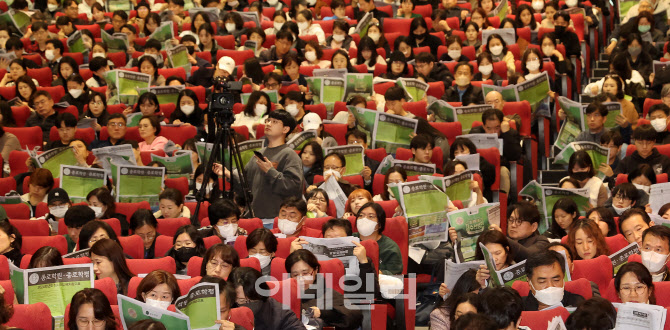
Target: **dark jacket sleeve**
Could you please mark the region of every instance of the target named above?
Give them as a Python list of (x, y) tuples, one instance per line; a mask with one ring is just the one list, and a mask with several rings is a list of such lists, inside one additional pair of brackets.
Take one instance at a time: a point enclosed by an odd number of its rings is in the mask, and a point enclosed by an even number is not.
[(521, 149), (520, 140), (520, 136), (517, 130), (511, 128), (509, 131), (501, 134), (500, 136), (503, 140), (503, 154), (504, 158), (508, 161), (518, 161), (522, 153)]
[(509, 238), (507, 239), (514, 256), (515, 262), (520, 262), (527, 259), (531, 254), (537, 253), (546, 247), (549, 243), (548, 239), (540, 234), (535, 242), (531, 245), (527, 247), (518, 242), (514, 240)]
[[(321, 309), (321, 314), (320, 318), (324, 321), (326, 326), (334, 326), (338, 330), (349, 330), (358, 329), (361, 325), (363, 317), (361, 312), (359, 310), (351, 309), (347, 309), (344, 304), (344, 299), (342, 294), (334, 290), (330, 289), (332, 292), (332, 309)], [(316, 307), (316, 300), (311, 300), (310, 303), (313, 303)]]

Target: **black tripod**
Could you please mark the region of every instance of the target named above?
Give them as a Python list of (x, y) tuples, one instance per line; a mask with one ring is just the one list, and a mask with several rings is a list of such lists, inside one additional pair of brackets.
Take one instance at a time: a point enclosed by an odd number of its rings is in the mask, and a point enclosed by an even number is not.
[[(225, 174), (224, 177), (224, 185), (220, 188), (222, 192), (222, 197), (230, 200), (234, 202), (235, 196), (234, 190), (235, 184), (235, 180), (232, 172), (234, 168), (238, 168), (238, 173), (237, 177), (246, 202), (249, 217), (254, 218), (253, 211), (251, 207), (252, 197), (244, 169), (235, 133), (231, 126), (234, 121), (232, 110), (232, 104), (234, 104), (232, 93), (213, 93), (209, 103), (208, 120), (214, 124), (209, 126), (215, 128), (216, 132), (211, 152), (209, 158), (204, 161), (206, 164), (201, 187), (195, 194), (197, 203), (194, 214), (192, 215), (191, 222), (196, 228), (200, 226), (198, 216), (202, 202), (206, 200), (206, 187), (212, 175), (214, 163), (218, 160), (224, 168), (231, 171), (230, 189), (225, 189)], [(223, 150), (227, 150), (229, 156), (226, 160), (223, 156)], [(224, 91), (228, 88), (223, 87)]]

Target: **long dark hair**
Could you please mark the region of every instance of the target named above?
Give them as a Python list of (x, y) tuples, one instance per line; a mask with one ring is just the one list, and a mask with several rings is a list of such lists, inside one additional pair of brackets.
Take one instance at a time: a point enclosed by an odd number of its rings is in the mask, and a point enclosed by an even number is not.
[(93, 244), (90, 250), (91, 255), (95, 254), (95, 255), (108, 258), (112, 263), (114, 267), (114, 270), (118, 278), (123, 291), (126, 292), (128, 283), (133, 276), (135, 276), (129, 269), (127, 265), (123, 250), (117, 242), (110, 239), (102, 239)]
[(573, 199), (567, 197), (563, 197), (556, 202), (553, 207), (552, 212), (552, 219), (551, 232), (557, 237), (562, 237), (568, 234), (567, 233), (566, 230), (561, 227), (556, 220), (555, 216), (556, 210), (561, 210), (573, 216), (573, 224), (579, 217), (579, 210), (577, 205)]
[(263, 83), (263, 78), (265, 74), (260, 63), (258, 59), (254, 57), (245, 60), (243, 64), (244, 72), (247, 77), (251, 79), (253, 83), (259, 85)]
[(247, 116), (251, 117), (255, 117), (255, 105), (260, 99), (262, 97), (266, 99), (267, 107), (266, 113), (263, 115), (267, 115), (270, 111), (271, 107), (271, 102), (270, 98), (266, 92), (260, 91), (253, 91), (249, 97), (249, 98), (243, 112)]
[[(176, 120), (180, 120), (182, 122), (186, 122), (194, 126), (199, 127), (203, 126), (204, 118), (204, 111), (200, 107), (200, 101), (194, 91), (189, 89), (183, 89), (178, 95), (175, 111), (171, 114), (170, 119), (170, 123)], [(187, 116), (181, 109), (180, 101), (184, 96), (189, 97), (194, 101), (194, 112)]]
[[(481, 234), (477, 240), (477, 246), (479, 246), (479, 243), (486, 245), (492, 243), (501, 245), (506, 251), (506, 256), (505, 265), (511, 265), (514, 259), (514, 254), (506, 237), (504, 234), (497, 230), (487, 230)], [(485, 260), (481, 249), (477, 247), (475, 254), (475, 260)]]
[(377, 47), (374, 42), (371, 38), (366, 36), (367, 37), (363, 37), (359, 43), (357, 57), (357, 64), (361, 64), (365, 63), (365, 59), (363, 57), (362, 52), (365, 50), (371, 50), (371, 55), (367, 66), (372, 67), (376, 65), (378, 56), (377, 51)]
[[(140, 105), (147, 101), (147, 100), (155, 104), (156, 108), (155, 114), (156, 113), (160, 112), (160, 104), (158, 101), (157, 95), (152, 92), (145, 92), (140, 95), (133, 111), (134, 112), (141, 112), (140, 107)], [(158, 133), (157, 131), (156, 136)]]
[[(88, 106), (84, 116), (91, 118), (97, 118), (97, 123), (102, 126), (106, 126), (109, 119), (110, 114), (107, 110), (106, 96), (99, 92), (91, 90), (89, 95)], [(90, 103), (95, 101), (97, 95), (103, 103), (103, 110), (99, 117), (95, 117), (95, 116), (90, 109)]]
[(22, 246), (22, 236), (18, 229), (11, 224), (8, 220), (0, 220), (0, 231), (4, 232), (8, 237), (14, 235), (14, 241), (10, 243), (10, 248), (20, 251)]
[(638, 281), (647, 285), (649, 292), (649, 304), (656, 304), (655, 293), (652, 277), (649, 271), (645, 266), (638, 262), (628, 262), (621, 267), (618, 272), (614, 280), (615, 289), (618, 295), (620, 292), (620, 287), (623, 276), (627, 273), (631, 272), (637, 277)]
[(158, 72), (158, 65), (156, 59), (151, 56), (143, 56), (139, 59), (137, 67), (140, 68), (143, 62), (149, 62), (155, 70), (153, 75), (151, 80), (155, 82), (159, 75)]
[(390, 174), (395, 173), (399, 173), (402, 177), (404, 182), (405, 181), (406, 181), (408, 176), (405, 170), (402, 168), (398, 166), (392, 166), (388, 171), (384, 179), (384, 190), (383, 190), (381, 195), (382, 199), (386, 201), (390, 199), (390, 198), (388, 190), (388, 182)]
[(617, 235), (617, 226), (615, 222), (613, 213), (609, 209), (605, 207), (597, 207), (593, 208), (586, 213), (586, 218), (589, 218), (591, 214), (595, 212), (599, 215), (599, 221), (605, 222), (608, 226), (608, 231), (605, 237), (609, 237)]
[(299, 154), (300, 158), (305, 149), (309, 146), (311, 146), (312, 150), (312, 151), (315, 155), (315, 162), (313, 166), (312, 164), (312, 169), (321, 168), (323, 168), (324, 157), (321, 145), (317, 142), (316, 141), (312, 141), (304, 145)]
[(101, 290), (93, 288), (86, 288), (76, 293), (72, 298), (69, 313), (69, 318), (67, 326), (69, 330), (78, 330), (77, 319), (78, 312), (80, 307), (85, 304), (93, 304), (94, 314), (96, 319), (105, 321), (105, 330), (116, 330), (116, 320), (109, 301), (105, 295)]
[[(17, 97), (23, 101), (28, 102), (32, 107), (32, 99), (35, 94), (37, 91), (37, 87), (35, 83), (31, 77), (27, 75), (26, 75), (19, 77), (15, 82), (15, 93), (16, 97)], [(19, 92), (19, 83), (24, 83), (28, 85), (31, 89), (32, 90), (31, 95), (29, 99), (24, 99)], [(13, 121), (13, 115), (11, 118), (12, 118)]]
[(186, 233), (191, 239), (196, 246), (196, 255), (201, 256), (206, 252), (206, 250), (203, 238), (198, 231), (195, 226), (191, 225), (185, 225), (177, 229), (174, 235), (173, 240), (173, 245), (175, 244), (178, 237), (182, 234)]
[(28, 265), (28, 269), (43, 267), (59, 266), (63, 265), (63, 262), (61, 254), (57, 249), (51, 246), (43, 246), (36, 251), (32, 256)]
[(456, 282), (452, 290), (447, 299), (439, 303), (435, 308), (443, 308), (447, 310), (451, 310), (455, 304), (458, 299), (463, 295), (467, 293), (472, 292), (481, 288), (481, 284), (477, 281), (476, 277), (477, 271), (474, 269), (469, 269), (468, 271), (464, 272), (461, 276)]
[(120, 243), (116, 234), (110, 225), (105, 222), (97, 220), (86, 222), (86, 224), (82, 228), (79, 235), (79, 249), (84, 249), (89, 248), (89, 240), (97, 230), (101, 228), (105, 230), (110, 239), (120, 244)]
[(2, 122), (0, 122), (0, 129), (2, 133), (0, 133), (0, 137), (4, 134), (4, 130), (2, 130), (2, 127), (16, 127), (16, 122), (14, 118), (13, 113), (9, 104), (5, 101), (0, 101), (0, 114), (2, 117)]
[(106, 187), (99, 187), (89, 192), (86, 197), (87, 201), (92, 197), (96, 197), (100, 203), (102, 203), (106, 208), (105, 212), (100, 219), (106, 219), (113, 218), (116, 212), (116, 203), (114, 198)]
[(583, 150), (579, 150), (572, 154), (569, 160), (568, 169), (568, 174), (572, 176), (574, 166), (577, 165), (581, 168), (585, 168), (589, 167), (590, 169), (589, 173), (589, 177), (593, 177), (595, 175), (595, 171), (593, 163), (591, 158), (587, 152)]

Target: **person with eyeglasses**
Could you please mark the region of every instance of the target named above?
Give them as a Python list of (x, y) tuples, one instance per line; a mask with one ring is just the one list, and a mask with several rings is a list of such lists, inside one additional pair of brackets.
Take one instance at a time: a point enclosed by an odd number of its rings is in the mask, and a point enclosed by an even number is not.
[[(216, 323), (220, 325), (219, 330), (243, 330), (253, 328), (253, 320), (254, 316), (250, 309), (244, 308), (236, 308), (234, 321), (239, 323), (237, 324), (233, 322), (233, 314), (231, 310), (236, 302), (236, 293), (235, 289), (232, 285), (228, 285), (225, 280), (214, 276), (203, 276), (199, 283), (214, 283), (218, 284), (220, 310), (219, 311), (219, 316)], [(243, 322), (244, 326), (241, 325)]]
[(232, 270), (240, 266), (240, 259), (235, 249), (230, 245), (222, 243), (218, 243), (208, 249), (203, 258), (200, 270), (200, 276), (211, 276), (226, 280), (227, 280)]
[(640, 205), (639, 200), (640, 194), (636, 187), (631, 182), (625, 182), (614, 187), (611, 193), (611, 198), (604, 205), (616, 216), (620, 216), (627, 210), (633, 208), (642, 208), (645, 204)]
[(627, 174), (631, 172), (640, 165), (647, 164), (651, 166), (654, 170), (655, 174), (670, 173), (670, 157), (660, 153), (655, 146), (656, 142), (657, 134), (656, 130), (649, 124), (645, 124), (637, 127), (633, 132), (632, 137), (634, 141), (635, 151), (630, 155), (623, 158), (619, 163), (617, 167), (614, 171), (615, 176), (621, 173)]
[(79, 237), (78, 246), (80, 250), (90, 248), (93, 244), (102, 239), (110, 239), (120, 244), (117, 236), (115, 232), (110, 225), (105, 222), (98, 220), (87, 222), (81, 229), (79, 233)]
[(33, 94), (33, 104), (35, 110), (26, 121), (25, 127), (34, 127), (36, 126), (41, 128), (43, 134), (42, 139), (44, 144), (50, 141), (49, 136), (51, 128), (56, 125), (56, 121), (57, 115), (54, 109), (54, 102), (52, 96), (47, 91), (39, 90)]
[[(530, 256), (541, 251), (547, 247), (549, 243), (548, 239), (537, 231), (541, 217), (536, 205), (534, 203), (526, 201), (520, 201), (508, 207), (507, 218), (507, 235), (510, 246), (510, 251), (514, 256), (514, 262), (520, 262), (526, 259)], [(492, 225), (489, 227), (502, 232), (502, 229), (496, 225)]]
[[(121, 113), (115, 113), (108, 116), (106, 128), (108, 135), (108, 140), (100, 140), (99, 138), (91, 142), (90, 147), (91, 150), (104, 147), (120, 145), (126, 142), (125, 138), (124, 140), (127, 129), (127, 120), (125, 115)], [(89, 104), (89, 111), (92, 111), (91, 104), (96, 101), (90, 101)], [(91, 99), (94, 100), (99, 99), (94, 94)], [(104, 101), (100, 99), (103, 104), (104, 107)]]
[(655, 290), (652, 278), (652, 276), (647, 268), (639, 262), (628, 262), (620, 268), (614, 280), (614, 285), (619, 299), (624, 303), (629, 302), (647, 304), (656, 304)]
[(324, 157), (323, 176), (323, 182), (318, 184), (309, 186), (306, 190), (308, 192), (319, 187), (320, 187), (332, 177), (335, 178), (338, 184), (342, 190), (345, 198), (351, 194), (352, 192), (360, 187), (349, 182), (343, 179), (342, 178), (346, 170), (346, 160), (343, 155), (335, 152), (332, 152)]
[(71, 300), (67, 326), (68, 330), (83, 330), (94, 329), (115, 330), (117, 325), (115, 317), (109, 301), (105, 295), (101, 290), (93, 288), (87, 288), (75, 293)]
[(314, 189), (305, 195), (305, 199), (307, 200), (307, 212), (306, 214), (307, 218), (317, 218), (329, 216), (327, 214), (329, 203), (329, 199), (326, 191), (316, 188), (318, 189)]

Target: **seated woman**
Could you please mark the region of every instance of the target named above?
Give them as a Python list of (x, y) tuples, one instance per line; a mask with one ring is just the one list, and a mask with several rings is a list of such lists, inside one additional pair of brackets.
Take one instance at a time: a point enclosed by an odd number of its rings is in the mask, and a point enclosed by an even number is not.
[(670, 219), (670, 203), (665, 203), (659, 210), (658, 215), (665, 219)]
[(165, 86), (165, 77), (164, 77), (158, 73), (158, 65), (156, 59), (150, 56), (144, 56), (139, 59), (139, 64), (138, 62), (139, 68), (141, 73), (147, 74), (151, 76), (150, 86)]
[(32, 256), (27, 269), (48, 267), (57, 266), (63, 266), (63, 261), (61, 253), (55, 248), (50, 246), (43, 246), (36, 251)]
[[(481, 234), (477, 240), (477, 248), (475, 254), (475, 260), (484, 260), (484, 256), (481, 248), (479, 248), (479, 243), (483, 244), (487, 248), (493, 259), (497, 271), (504, 269), (514, 264), (514, 253), (510, 250), (510, 246), (506, 236), (501, 232), (497, 230), (487, 230)], [(480, 265), (476, 277), (482, 288), (487, 288), (487, 281), (490, 277), (491, 272), (486, 265)]]
[(407, 174), (404, 169), (398, 166), (392, 166), (388, 171), (385, 177), (384, 182), (384, 188), (381, 194), (373, 196), (373, 201), (387, 201), (395, 198), (390, 192), (388, 186), (389, 183), (402, 183), (406, 182), (407, 178)]
[(177, 106), (175, 110), (170, 117), (170, 123), (175, 125), (194, 126), (199, 129), (203, 127), (204, 121), (203, 117), (204, 115), (204, 110), (200, 108), (199, 102), (200, 102), (195, 92), (189, 89), (185, 89), (179, 92), (176, 104)]
[(398, 50), (394, 50), (387, 63), (387, 72), (382, 74), (380, 78), (395, 80), (399, 78), (413, 78), (409, 75), (409, 71), (407, 63), (410, 59), (406, 58), (404, 54)]
[(33, 103), (32, 98), (37, 90), (37, 86), (29, 76), (22, 76), (16, 80), (15, 87), (15, 97), (18, 98), (18, 102), (12, 104), (12, 106), (26, 106), (33, 110)]
[(106, 187), (101, 187), (90, 191), (87, 195), (87, 200), (89, 207), (95, 211), (97, 219), (108, 219), (115, 218), (119, 220), (121, 227), (121, 236), (127, 236), (129, 225), (125, 215), (116, 212), (116, 203), (114, 198)]
[(120, 244), (120, 243), (116, 234), (110, 225), (102, 221), (88, 221), (81, 229), (79, 235), (78, 250), (86, 249), (90, 247), (96, 242), (100, 240), (105, 238), (110, 239)]
[(637, 206), (646, 206), (649, 202), (649, 196), (650, 190), (652, 185), (657, 183), (656, 175), (653, 168), (648, 164), (641, 164), (628, 174), (628, 182), (632, 183), (638, 191)]
[(74, 294), (70, 303), (69, 318), (67, 326), (69, 330), (87, 329), (96, 328), (98, 329), (113, 330), (117, 328), (116, 319), (108, 299), (101, 290), (93, 288), (86, 288)]
[(347, 203), (345, 206), (345, 212), (343, 218), (355, 217), (358, 213), (361, 207), (366, 204), (373, 201), (371, 194), (367, 190), (363, 189), (356, 189), (349, 194)]
[(247, 235), (247, 231), (243, 228), (239, 227), (238, 224), (241, 214), (240, 208), (232, 201), (228, 199), (221, 199), (221, 198), (212, 202), (208, 209), (210, 224), (214, 229), (215, 234), (219, 236), (224, 241), (234, 242), (237, 236), (243, 235)]
[[(494, 166), (490, 163), (482, 156), (480, 154), (480, 170), (484, 185), (483, 196), (488, 200), (492, 200), (492, 192), (490, 189), (491, 185), (495, 182), (496, 175)], [(453, 159), (460, 155), (465, 155), (478, 154), (477, 149), (473, 142), (471, 140), (464, 138), (457, 138), (450, 147), (450, 158)]]
[(142, 239), (144, 247), (144, 259), (151, 259), (155, 258), (155, 246), (156, 238), (159, 234), (157, 230), (158, 223), (151, 210), (141, 209), (136, 210), (131, 217), (129, 227), (131, 233), (138, 236)]
[(440, 61), (444, 61), (448, 62), (452, 61), (459, 62), (469, 62), (468, 58), (462, 54), (463, 43), (459, 36), (454, 35), (446, 39), (446, 44), (448, 49), (447, 53), (443, 54), (440, 59)]
[(606, 243), (605, 239), (596, 223), (592, 220), (588, 219), (580, 219), (573, 223), (568, 234), (567, 244), (569, 247), (576, 260), (587, 260), (595, 258), (601, 255), (609, 255), (609, 249)]
[[(301, 306), (303, 310), (312, 312), (317, 324), (327, 327), (332, 326), (345, 329), (355, 329), (361, 326), (363, 316), (359, 310), (350, 309), (345, 307), (343, 295), (331, 287), (327, 287), (323, 276), (319, 275), (320, 267), (319, 262), (312, 252), (304, 249), (300, 249), (293, 252), (286, 258), (285, 265), (286, 272), (290, 274), (291, 278), (297, 279), (300, 293), (299, 296), (306, 297), (310, 297), (301, 299)], [(324, 305), (318, 301), (322, 302), (325, 297), (329, 297), (332, 303), (326, 308), (322, 309), (318, 307)]]
[(457, 301), (467, 294), (472, 293), (478, 293), (481, 289), (481, 285), (477, 279), (477, 271), (474, 269), (469, 269), (461, 275), (450, 292), (449, 291), (445, 283), (440, 284), (439, 295), (443, 300), (438, 303), (435, 308), (430, 314), (430, 323), (432, 329), (450, 329), (451, 320), (456, 318), (451, 316), (457, 305)]
[(296, 21), (298, 25), (300, 31), (299, 36), (316, 35), (319, 45), (326, 45), (326, 40), (325, 33), (319, 24), (313, 24), (313, 16), (310, 10), (305, 9), (297, 13), (296, 17)]
[(180, 295), (180, 290), (177, 280), (174, 275), (164, 270), (154, 270), (145, 276), (140, 282), (137, 288), (137, 294), (135, 299), (146, 303), (151, 306), (167, 310), (169, 305), (173, 304)]
[(168, 141), (168, 139), (162, 136), (157, 136), (160, 134), (161, 128), (158, 117), (154, 115), (143, 115), (138, 124), (140, 136), (145, 141), (139, 142), (139, 147), (140, 151), (146, 151), (163, 150)]
[(173, 247), (165, 255), (171, 257), (175, 260), (177, 267), (177, 274), (185, 275), (187, 270), (187, 265), (190, 259), (195, 256), (203, 256), (205, 252), (205, 247), (203, 239), (197, 229), (192, 225), (186, 225), (181, 227), (177, 230), (173, 239)]
[[(470, 183), (471, 196), (467, 205), (464, 205), (464, 207), (471, 207), (482, 204), (489, 202), (483, 197), (483, 193), (479, 185), (479, 184), (476, 180), (472, 180)], [(465, 172), (467, 169), (467, 164), (462, 161), (454, 159), (449, 161), (445, 166), (444, 169), (445, 176), (449, 176), (459, 174)]]
[(254, 315), (254, 327), (260, 329), (284, 329), (288, 330), (299, 329), (306, 329), (301, 321), (292, 310), (285, 308), (281, 303), (265, 294), (260, 294), (259, 291), (269, 292), (269, 287), (267, 283), (257, 281), (261, 278), (262, 274), (253, 268), (245, 267), (240, 267), (233, 270), (230, 275), (227, 285), (231, 285), (236, 293), (236, 302), (238, 306), (250, 308)]
[(565, 197), (558, 200), (554, 205), (552, 212), (552, 221), (551, 228), (543, 234), (545, 237), (553, 239), (560, 239), (568, 234), (573, 223), (573, 222), (579, 218), (579, 210), (577, 205), (571, 198)]
[(610, 210), (604, 207), (597, 207), (593, 208), (586, 213), (586, 218), (590, 219), (596, 222), (602, 233), (604, 237), (609, 237), (617, 235), (617, 229), (613, 214)]
[(323, 51), (321, 47), (316, 40), (310, 40), (306, 42), (305, 51), (305, 61), (302, 62), (301, 66), (317, 66), (322, 69), (328, 69), (331, 65), (331, 61), (323, 59)]
[(515, 59), (513, 53), (507, 49), (507, 45), (503, 38), (499, 34), (495, 33), (490, 35), (487, 40), (486, 48), (488, 52), (492, 55), (493, 62), (497, 62), (502, 61), (506, 63), (507, 68), (508, 72), (515, 72), (516, 68), (515, 63)]
[(300, 73), (300, 61), (296, 54), (288, 53), (282, 59), (281, 64), (285, 74), (282, 78), (282, 83), (292, 83), (294, 82), (301, 86), (307, 86), (306, 76)]
[(264, 123), (271, 108), (271, 100), (267, 93), (260, 91), (253, 91), (250, 96), (244, 108), (244, 111), (237, 114), (235, 116), (234, 126), (247, 126), (249, 132), (249, 136), (252, 140), (255, 138), (256, 128), (259, 124), (264, 124)]
[(396, 242), (382, 234), (385, 227), (386, 219), (386, 215), (383, 208), (377, 203), (371, 202), (362, 206), (359, 211), (356, 218), (356, 225), (358, 232), (353, 235), (359, 237), (362, 241), (370, 239), (374, 240), (378, 243), (380, 252), (379, 257), (379, 270), (381, 274), (390, 275), (397, 275), (402, 273), (403, 269), (403, 263), (399, 248)]
[[(356, 48), (356, 44), (353, 39), (348, 33), (350, 27), (349, 23), (345, 20), (336, 20), (333, 24), (333, 34), (326, 38), (325, 46), (329, 47), (332, 49), (339, 49), (348, 50), (351, 48)], [(368, 30), (368, 35), (370, 35), (370, 27)], [(377, 26), (377, 32), (379, 29)]]
[(455, 300), (454, 305), (450, 313), (450, 320), (452, 325), (457, 320), (463, 315), (470, 313), (476, 313), (480, 310), (482, 310), (481, 299), (479, 295), (475, 293), (470, 292), (460, 296)]
[(221, 243), (217, 243), (208, 249), (203, 258), (200, 272), (200, 276), (212, 276), (227, 280), (232, 270), (240, 266), (240, 259), (235, 249), (230, 245)]
[(556, 43), (553, 38), (552, 34), (544, 34), (540, 41), (543, 56), (543, 60), (549, 59), (553, 62), (555, 66), (556, 72), (566, 74), (571, 77), (574, 76), (574, 69), (570, 60), (566, 60), (562, 53), (556, 49)]
[[(27, 75), (27, 68), (22, 60), (17, 59), (12, 60), (7, 68), (8, 69), (6, 73), (0, 82), (0, 87), (11, 87), (15, 85), (20, 77)], [(34, 79), (32, 79), (33, 83), (37, 86), (40, 84)]]
[(246, 240), (246, 247), (248, 252), (249, 258), (255, 258), (259, 259), (261, 270), (264, 277), (270, 275), (271, 266), (271, 262), (274, 257), (277, 250), (278, 243), (277, 239), (269, 229), (265, 228), (258, 228), (250, 233)]
[(333, 55), (331, 59), (331, 64), (330, 69), (346, 69), (348, 73), (359, 73), (351, 64), (348, 53), (343, 49), (338, 49)]
[[(209, 179), (209, 182), (203, 186), (204, 175), (205, 167), (205, 163), (197, 166), (193, 175), (193, 178), (191, 186), (191, 191), (187, 197), (187, 199), (192, 198), (204, 188), (205, 190), (205, 200), (211, 202), (221, 197), (221, 191), (218, 184), (218, 175), (212, 172)], [(197, 152), (194, 152), (193, 156), (197, 157)], [(186, 149), (186, 142), (185, 147)]]
[(329, 203), (329, 198), (326, 192), (321, 189), (317, 188), (308, 192), (305, 196), (307, 203), (307, 211), (306, 218), (317, 218), (329, 216), (327, 214)]
[[(572, 154), (569, 159), (568, 170), (569, 178), (574, 178), (579, 184), (579, 186), (574, 188), (587, 188), (589, 191), (589, 202), (593, 207), (600, 206), (604, 206), (607, 199), (607, 189), (602, 180), (595, 176), (596, 171), (592, 161), (588, 153), (583, 149)], [(561, 182), (567, 178), (567, 177), (561, 180)]]
[[(37, 168), (30, 174), (29, 185), (29, 191), (21, 196), (21, 202), (28, 204), (31, 208), (31, 217), (35, 216), (35, 210), (38, 203), (48, 203), (48, 193), (53, 189), (55, 182), (50, 170), (42, 168)], [(32, 160), (29, 160), (29, 161), (32, 166)]]
[(110, 115), (106, 108), (107, 107), (105, 94), (100, 93), (95, 91), (91, 91), (89, 95), (88, 102), (88, 109), (84, 112), (83, 117), (86, 118), (93, 118), (97, 121), (94, 126), (95, 130), (99, 132), (103, 126), (107, 126), (107, 122)]
[(375, 69), (375, 64), (381, 64), (386, 65), (386, 61), (382, 56), (377, 54), (377, 48), (375, 42), (369, 37), (367, 36), (362, 38), (360, 42), (359, 41), (357, 56), (356, 58), (351, 59), (351, 64), (354, 65), (361, 64), (365, 64), (369, 73), (373, 73)]
[(313, 185), (315, 175), (323, 175), (323, 166), (324, 158), (323, 151), (321, 145), (315, 141), (311, 141), (305, 144), (299, 154), (301, 158), (303, 166), (303, 170), (305, 181), (307, 182), (307, 186)]
[(623, 303), (629, 302), (647, 304), (656, 304), (654, 285), (649, 271), (645, 266), (638, 262), (628, 262), (620, 268), (614, 280), (615, 289), (620, 299)]
[(101, 279), (109, 277), (113, 279), (116, 285), (118, 295), (119, 294), (127, 295), (128, 283), (134, 275), (129, 269), (126, 262), (122, 248), (118, 243), (110, 239), (104, 238), (94, 243), (90, 250), (90, 257), (93, 264), (93, 269), (97, 279)]
[(21, 252), (22, 240), (22, 236), (18, 229), (12, 225), (10, 223), (8, 220), (2, 220), (0, 223), (0, 254), (4, 255), (11, 262), (17, 267), (20, 267), (20, 265), (23, 255)]
[(161, 114), (160, 116), (160, 111), (158, 99), (156, 95), (152, 92), (146, 92), (141, 94), (134, 108), (130, 107), (126, 108), (123, 113), (127, 115), (134, 112), (140, 112), (144, 115), (155, 115), (159, 117), (159, 122), (165, 120)]
[(242, 329), (244, 328), (229, 321), (230, 317), (230, 310), (236, 305), (236, 292), (234, 286), (228, 285), (226, 281), (218, 277), (210, 276), (203, 276), (199, 283), (214, 283), (218, 284), (219, 292), (220, 314), (216, 324), (221, 324), (222, 329)]
[(88, 104), (89, 98), (89, 89), (86, 85), (84, 79), (78, 74), (73, 74), (67, 78), (67, 82), (66, 95), (61, 98), (61, 102), (66, 102), (70, 105), (76, 107), (80, 115), (83, 113), (85, 104)]
[(191, 215), (189, 208), (184, 206), (184, 198), (182, 194), (178, 189), (172, 188), (165, 188), (159, 195), (159, 211), (155, 212), (154, 215), (157, 219), (165, 219), (185, 217), (190, 219)]
[(493, 70), (493, 59), (490, 53), (486, 52), (481, 52), (477, 57), (478, 72), (474, 74), (473, 81), (482, 81), (491, 80), (495, 84), (501, 83), (503, 79), (497, 74)]

